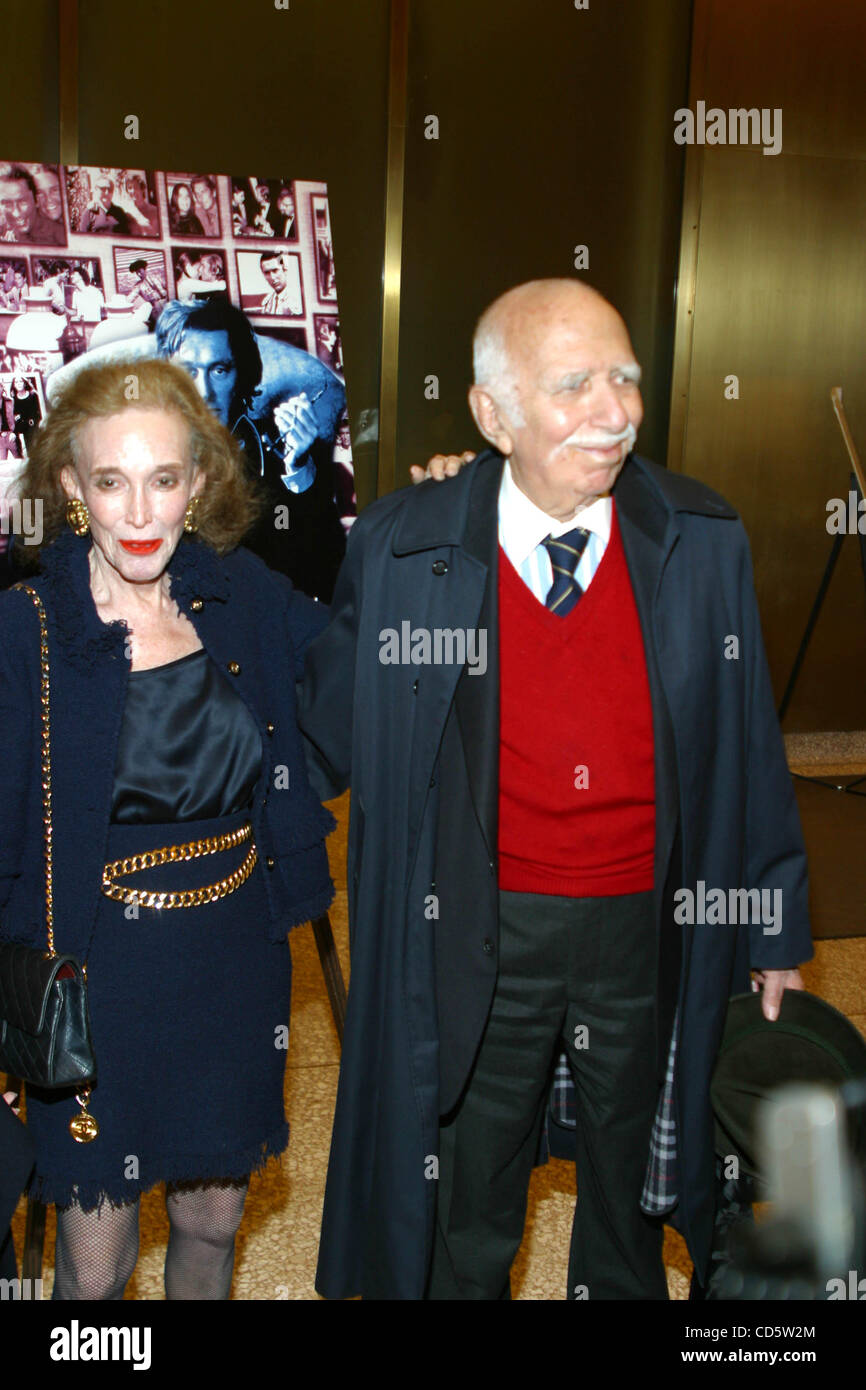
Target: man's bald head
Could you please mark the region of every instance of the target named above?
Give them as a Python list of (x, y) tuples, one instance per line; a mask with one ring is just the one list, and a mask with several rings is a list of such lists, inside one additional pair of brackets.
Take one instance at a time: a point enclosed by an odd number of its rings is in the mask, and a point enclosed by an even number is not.
[(503, 293), (484, 310), (477, 323), (473, 343), (474, 382), (495, 392), (498, 388), (516, 411), (519, 424), (521, 415), (516, 395), (514, 354), (528, 334), (533, 340), (563, 316), (578, 318), (591, 329), (600, 322), (616, 320), (628, 336), (623, 320), (616, 310), (597, 290), (581, 281), (563, 278), (551, 278), (526, 282)]
[(634, 440), (643, 413), (638, 388), (640, 373), (625, 324), (615, 308), (595, 290), (578, 280), (553, 279), (528, 282), (506, 292), (485, 310), (477, 326), (474, 341), (475, 384), (470, 391), (470, 403), (480, 431), (510, 460), (517, 485), (546, 512), (567, 516), (610, 489)]

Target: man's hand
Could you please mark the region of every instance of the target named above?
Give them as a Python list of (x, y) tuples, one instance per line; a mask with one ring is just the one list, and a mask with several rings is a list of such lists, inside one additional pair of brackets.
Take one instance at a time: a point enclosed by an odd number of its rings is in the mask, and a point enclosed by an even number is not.
[(448, 455), (438, 454), (432, 457), (425, 468), (415, 465), (410, 466), (410, 474), (415, 485), (428, 478), (432, 478), (437, 481), (442, 481), (446, 477), (455, 476), (465, 464), (473, 460), (476, 456), (474, 451), (465, 451), (460, 455)]
[(305, 391), (278, 404), (274, 411), (274, 420), (280, 436), (280, 446), (285, 452), (286, 462), (289, 463), (307, 453), (318, 436), (318, 420)]
[(772, 1022), (778, 1018), (781, 1001), (785, 989), (803, 990), (805, 986), (798, 968), (786, 970), (754, 970), (752, 986), (754, 992), (762, 988), (762, 1010), (765, 1018)]

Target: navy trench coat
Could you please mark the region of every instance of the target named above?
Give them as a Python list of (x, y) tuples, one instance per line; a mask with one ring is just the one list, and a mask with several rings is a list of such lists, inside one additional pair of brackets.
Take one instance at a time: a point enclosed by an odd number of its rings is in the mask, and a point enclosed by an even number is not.
[[(423, 1298), (434, 1222), (439, 1118), (458, 1102), (482, 1034), (495, 983), (498, 918), (496, 875), (498, 779), (497, 500), (503, 459), (489, 449), (453, 479), (396, 492), (369, 506), (352, 529), (328, 624), (308, 653), (300, 715), (314, 787), (324, 799), (352, 786), (348, 865), (352, 974), (316, 1285), (326, 1297)], [(675, 1008), (681, 1010), (676, 1093), (680, 1200), (675, 1218), (702, 1277), (710, 1254), (714, 1211), (714, 1157), (709, 1085), (729, 996), (748, 987), (748, 969), (793, 967), (811, 956), (805, 854), (764, 652), (745, 532), (731, 506), (704, 485), (631, 455), (616, 482), (614, 497), (644, 640), (653, 711), (656, 785), (657, 1069), (661, 1085)], [(768, 934), (761, 925), (680, 925), (674, 915), (674, 891), (703, 881), (708, 887), (782, 889), (782, 929)], [(487, 671), (474, 674), (456, 664), (383, 663), (385, 632), (419, 629), (486, 629)]]

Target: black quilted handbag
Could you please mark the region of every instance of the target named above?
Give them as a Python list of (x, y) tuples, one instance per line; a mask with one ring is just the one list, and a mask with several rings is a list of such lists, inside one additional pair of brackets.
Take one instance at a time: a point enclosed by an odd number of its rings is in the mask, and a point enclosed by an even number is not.
[(86, 970), (74, 956), (57, 954), (54, 946), (52, 823), (50, 740), (50, 677), (45, 609), (39, 596), (30, 586), (16, 585), (29, 594), (37, 609), (40, 625), (43, 819), (45, 848), (47, 952), (23, 944), (0, 943), (0, 1068), (38, 1088), (74, 1087), (81, 1112), (70, 1121), (70, 1131), (76, 1140), (84, 1143), (97, 1136), (99, 1126), (86, 1109), (91, 1084), (96, 1074), (87, 1003)]
[(90, 1036), (85, 979), (81, 965), (74, 957), (66, 955), (45, 956), (41, 951), (26, 946), (6, 943), (0, 946), (0, 1068), (39, 1087), (52, 1088), (75, 1086), (95, 1078), (95, 1066)]

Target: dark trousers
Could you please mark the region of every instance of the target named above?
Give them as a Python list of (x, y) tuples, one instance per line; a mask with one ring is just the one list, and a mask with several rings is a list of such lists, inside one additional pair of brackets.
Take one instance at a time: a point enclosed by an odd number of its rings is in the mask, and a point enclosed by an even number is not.
[(577, 1091), (576, 1157), (578, 1198), (573, 1226), (568, 1281), (568, 1298), (667, 1299), (662, 1257), (662, 1221), (644, 1216), (639, 1205), (659, 1087), (656, 1071), (655, 1018), (656, 948), (652, 892), (587, 900), (502, 892), (500, 896), (500, 960), (492, 1009), (469, 1084), (457, 1110), (441, 1127), (437, 1226), (427, 1297), (431, 1299), (508, 1299), (509, 1270), (522, 1239), (528, 1188), (548, 1096), (551, 1065), (564, 1043)]

